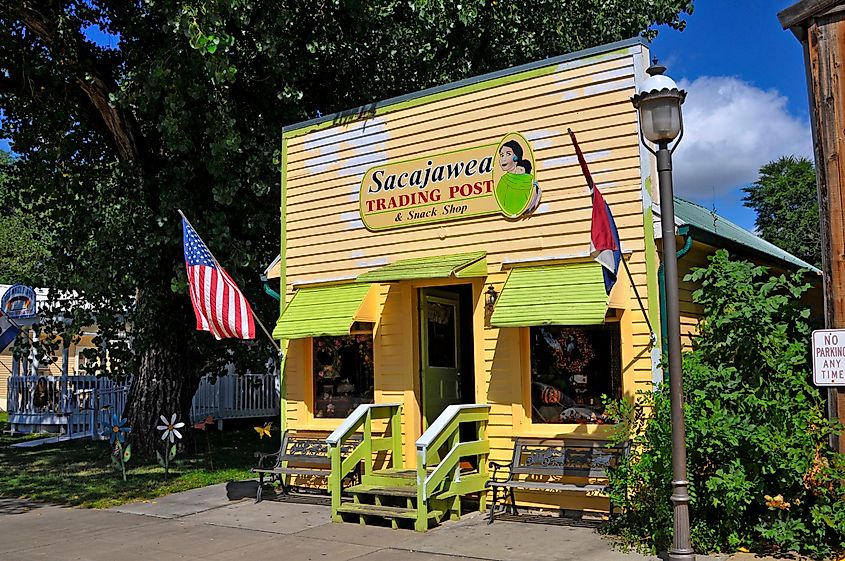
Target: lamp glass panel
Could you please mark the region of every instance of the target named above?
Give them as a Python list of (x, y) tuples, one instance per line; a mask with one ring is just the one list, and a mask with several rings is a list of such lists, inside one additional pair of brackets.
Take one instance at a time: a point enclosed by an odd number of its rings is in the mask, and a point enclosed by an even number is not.
[(651, 142), (668, 142), (676, 138), (680, 131), (680, 106), (676, 99), (663, 97), (643, 102), (640, 107), (641, 122), (643, 135)]

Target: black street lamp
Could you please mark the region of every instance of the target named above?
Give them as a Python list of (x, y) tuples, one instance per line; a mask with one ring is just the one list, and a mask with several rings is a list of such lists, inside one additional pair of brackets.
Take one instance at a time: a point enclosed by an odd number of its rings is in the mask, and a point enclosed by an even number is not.
[[(674, 525), (673, 544), (668, 553), (668, 559), (674, 561), (694, 561), (695, 555), (690, 543), (689, 516), (689, 500), (686, 461), (685, 428), (684, 424), (678, 278), (675, 230), (675, 219), (672, 178), (672, 154), (683, 136), (683, 126), (681, 108), (687, 93), (679, 89), (673, 80), (663, 74), (666, 69), (655, 60), (647, 70), (649, 77), (643, 83), (639, 93), (630, 99), (639, 112), (641, 142), (657, 159), (660, 199), (660, 206), (667, 320), (667, 331), (663, 335), (668, 341), (672, 435), (673, 489), (671, 500), (673, 505)], [(679, 141), (669, 150), (669, 145), (676, 137)], [(654, 151), (646, 140), (657, 145), (658, 149)]]

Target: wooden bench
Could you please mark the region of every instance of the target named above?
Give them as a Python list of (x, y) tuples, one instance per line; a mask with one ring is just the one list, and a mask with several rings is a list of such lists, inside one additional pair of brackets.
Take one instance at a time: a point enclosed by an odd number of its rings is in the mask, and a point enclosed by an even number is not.
[[(510, 465), (489, 462), (493, 477), (485, 485), (493, 491), (488, 524), (493, 524), (500, 489), (504, 510), (508, 509), (507, 502), (510, 498), (510, 509), (513, 515), (518, 515), (514, 495), (514, 489), (557, 491), (583, 491), (604, 492), (605, 484), (591, 482), (597, 479), (607, 479), (607, 469), (615, 466), (629, 452), (629, 442), (613, 446), (606, 440), (571, 438), (527, 438), (521, 437), (516, 439), (513, 456)], [(583, 483), (561, 482), (563, 477), (583, 479)], [(499, 470), (508, 470), (507, 478), (500, 478)], [(611, 502), (611, 515), (614, 506)]]
[[(276, 479), (281, 485), (283, 494), (288, 494), (289, 486), (284, 482), (287, 475), (315, 476), (327, 478), (331, 472), (331, 466), (326, 439), (331, 433), (324, 431), (298, 431), (288, 430), (283, 434), (279, 451), (272, 453), (255, 452), (258, 459), (258, 466), (250, 471), (259, 475), (259, 483), (256, 493), (256, 503), (261, 502), (265, 477), (269, 476), (271, 482)], [(354, 433), (344, 444), (341, 448), (341, 455), (345, 458), (362, 440), (362, 435)]]

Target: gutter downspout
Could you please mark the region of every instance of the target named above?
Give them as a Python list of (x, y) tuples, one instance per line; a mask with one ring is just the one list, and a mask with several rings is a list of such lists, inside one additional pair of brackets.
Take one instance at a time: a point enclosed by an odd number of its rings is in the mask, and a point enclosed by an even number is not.
[[(667, 328), (666, 309), (665, 276), (664, 265), (662, 261), (658, 268), (658, 285), (659, 297), (660, 319), (661, 349), (662, 357), (668, 356), (668, 341), (665, 335)], [(682, 248), (676, 252), (678, 261), (689, 252), (692, 246), (693, 239), (688, 226), (685, 225), (678, 227), (678, 234), (684, 238), (684, 244)], [(663, 377), (664, 383), (669, 383), (669, 374), (668, 369), (663, 368)]]
[(269, 296), (274, 299), (278, 302), (280, 302), (281, 298), (280, 294), (272, 289), (269, 285), (269, 281), (267, 277), (262, 274), (260, 278), (264, 292)]

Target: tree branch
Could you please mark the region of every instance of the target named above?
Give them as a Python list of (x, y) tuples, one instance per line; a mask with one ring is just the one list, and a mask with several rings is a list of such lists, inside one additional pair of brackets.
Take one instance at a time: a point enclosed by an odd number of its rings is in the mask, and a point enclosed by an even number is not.
[[(54, 60), (67, 70), (73, 83), (80, 90), (100, 121), (108, 136), (119, 158), (123, 160), (143, 163), (143, 154), (139, 141), (138, 128), (133, 116), (110, 103), (110, 94), (118, 91), (115, 72), (102, 57), (97, 55), (87, 42), (79, 29), (74, 29), (68, 38), (54, 32), (61, 27), (61, 15), (49, 16), (33, 7), (31, 2), (4, 2), (3, 7), (17, 18), (25, 28), (35, 35), (42, 41)], [(60, 11), (62, 6), (55, 4), (55, 10)]]

